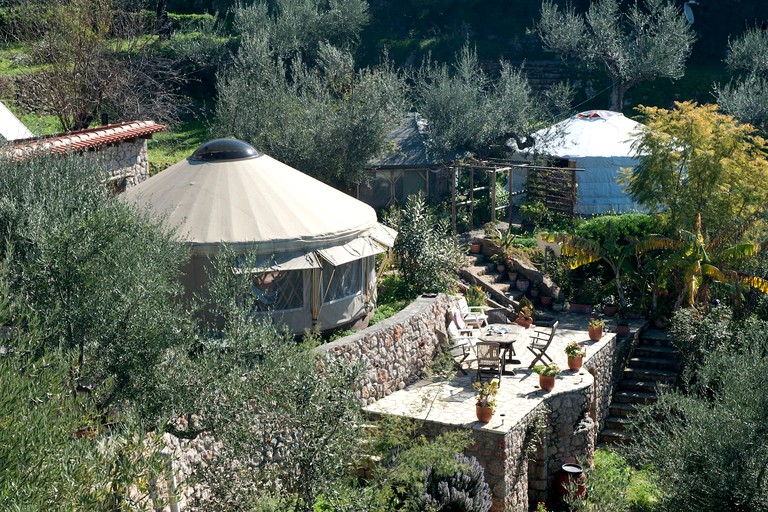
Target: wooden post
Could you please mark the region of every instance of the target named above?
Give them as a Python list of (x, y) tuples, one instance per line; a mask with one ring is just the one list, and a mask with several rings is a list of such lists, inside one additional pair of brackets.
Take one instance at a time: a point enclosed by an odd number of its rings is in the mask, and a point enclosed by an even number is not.
[(492, 178), (490, 186), (491, 186), (491, 222), (495, 224), (496, 220), (496, 182), (497, 172), (495, 167), (492, 172)]
[(456, 184), (458, 177), (458, 165), (450, 167), (452, 171), (451, 188), (451, 195), (452, 199), (451, 204), (452, 219), (453, 233), (456, 234), (457, 232), (457, 223), (456, 200)]
[(513, 169), (511, 166), (508, 171), (508, 189), (509, 193), (508, 200), (508, 212), (507, 216), (508, 220), (508, 228), (511, 227), (512, 221), (512, 212), (513, 214), (512, 205), (512, 187)]
[(473, 216), (474, 208), (474, 167), (470, 167), (470, 183), (469, 188), (470, 192), (469, 199), (469, 228), (470, 230), (474, 228), (474, 220)]

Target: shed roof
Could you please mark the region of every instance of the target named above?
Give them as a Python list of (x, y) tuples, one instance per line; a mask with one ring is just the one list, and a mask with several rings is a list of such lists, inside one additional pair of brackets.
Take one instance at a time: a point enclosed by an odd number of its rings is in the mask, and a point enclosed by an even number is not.
[(390, 131), (387, 137), (396, 147), (369, 161), (369, 168), (408, 168), (437, 166), (452, 159), (448, 156), (436, 154), (429, 146), (428, 123), (419, 113), (407, 113), (400, 125)]

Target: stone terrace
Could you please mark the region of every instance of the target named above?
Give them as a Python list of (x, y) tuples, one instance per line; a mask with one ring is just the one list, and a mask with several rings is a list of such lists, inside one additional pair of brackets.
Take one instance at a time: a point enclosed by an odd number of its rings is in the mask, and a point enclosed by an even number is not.
[[(493, 498), (492, 511), (526, 511), (531, 503), (551, 499), (555, 476), (563, 463), (576, 461), (577, 457), (591, 464), (597, 430), (606, 415), (617, 373), (632, 338), (621, 339), (618, 347), (615, 333), (606, 333), (599, 342), (589, 341), (586, 325), (589, 315), (561, 314), (557, 334), (547, 352), (563, 370), (557, 379), (554, 390), (546, 392), (539, 388), (537, 375), (527, 368), (534, 356), (526, 347), (528, 340), (526, 336), (515, 343), (516, 359), (521, 362), (507, 365), (507, 375), (502, 376), (495, 415), (487, 425), (478, 422), (475, 415), (475, 394), (471, 386), (477, 372), (471, 368), (467, 376), (457, 375), (449, 380), (435, 381), (420, 381), (366, 406), (365, 411), (374, 417), (385, 414), (403, 416), (425, 421), (425, 432), (431, 436), (450, 430), (471, 429), (474, 442), (466, 453), (476, 456), (486, 471), (486, 480), (491, 487)], [(581, 342), (587, 349), (584, 367), (579, 371), (568, 370), (564, 346), (571, 341)], [(635, 332), (640, 325), (639, 320), (631, 329)]]

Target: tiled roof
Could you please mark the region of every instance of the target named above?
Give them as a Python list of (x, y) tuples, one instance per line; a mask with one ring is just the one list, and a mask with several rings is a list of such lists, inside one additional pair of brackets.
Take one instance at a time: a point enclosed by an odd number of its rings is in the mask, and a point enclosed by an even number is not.
[(58, 154), (70, 151), (83, 151), (102, 146), (118, 143), (122, 141), (139, 138), (147, 138), (153, 134), (165, 130), (165, 125), (158, 124), (153, 121), (135, 121), (108, 125), (72, 132), (52, 135), (38, 138), (13, 141), (12, 147), (13, 157), (17, 159), (39, 152), (49, 152), (53, 154)]

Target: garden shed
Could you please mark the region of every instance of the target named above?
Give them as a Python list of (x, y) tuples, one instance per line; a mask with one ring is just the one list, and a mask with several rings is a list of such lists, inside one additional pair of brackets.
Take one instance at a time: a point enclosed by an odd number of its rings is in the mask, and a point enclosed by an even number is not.
[[(187, 295), (204, 291), (211, 257), (216, 255), (224, 244), (230, 245), (239, 259), (232, 264), (235, 271), (250, 273), (252, 282), (251, 291), (256, 298), (255, 317), (270, 317), (285, 324), (296, 334), (315, 327), (325, 330), (352, 323), (366, 316), (374, 308), (376, 297), (374, 256), (393, 246), (396, 232), (377, 222), (375, 211), (368, 205), (258, 151), (246, 143), (233, 139), (217, 139), (201, 145), (192, 155), (130, 190), (124, 195), (127, 201), (163, 217), (168, 226), (176, 228), (179, 239), (191, 249), (191, 258), (182, 278)], [(246, 261), (245, 255), (255, 256), (255, 260)]]
[(537, 154), (571, 160), (584, 171), (576, 173), (577, 188), (576, 213), (583, 215), (599, 214), (609, 212), (625, 212), (638, 209), (638, 205), (625, 193), (617, 181), (621, 169), (634, 168), (639, 164), (633, 146), (643, 125), (627, 118), (621, 113), (603, 110), (592, 110), (579, 113), (570, 118), (537, 132), (533, 136), (537, 142), (535, 149)]
[(406, 203), (408, 196), (422, 192), (425, 196), (439, 200), (449, 196), (451, 189), (451, 169), (453, 158), (446, 155), (436, 153), (428, 144), (429, 138), (427, 122), (417, 113), (407, 113), (400, 124), (388, 134), (389, 145), (387, 151), (369, 161), (368, 166), (371, 180), (358, 186), (357, 197), (378, 210), (394, 205), (402, 205)]

